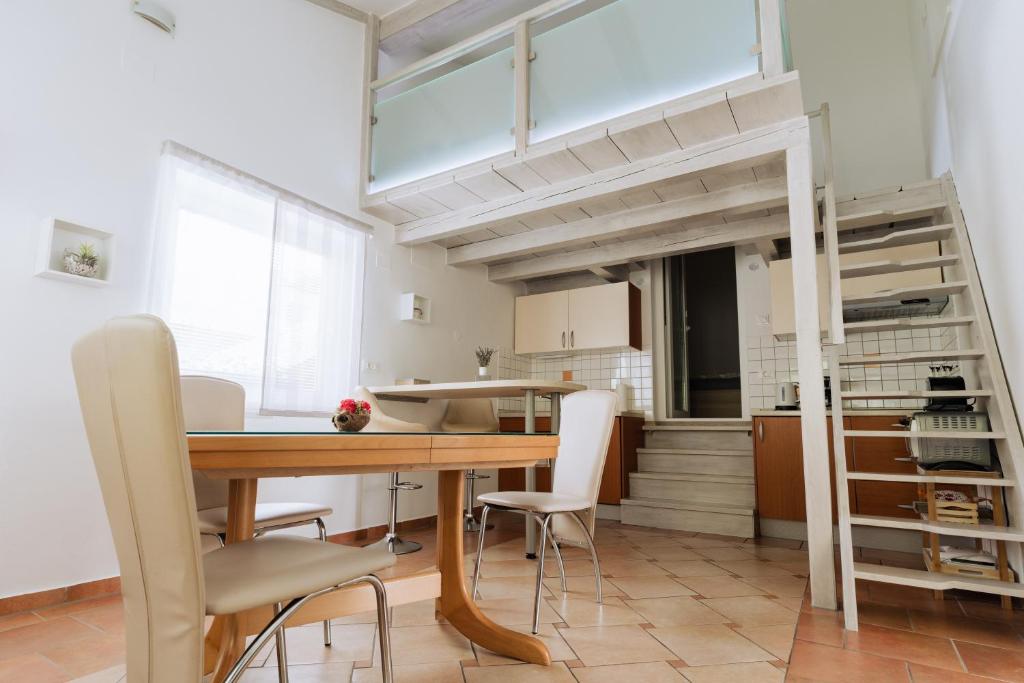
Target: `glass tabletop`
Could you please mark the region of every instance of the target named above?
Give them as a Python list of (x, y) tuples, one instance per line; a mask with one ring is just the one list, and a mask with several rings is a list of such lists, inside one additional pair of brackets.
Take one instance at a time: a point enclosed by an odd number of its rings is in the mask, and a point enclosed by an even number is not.
[(317, 436), (326, 436), (333, 435), (343, 437), (378, 436), (511, 436), (526, 436), (553, 435), (547, 432), (541, 432), (530, 434), (519, 432), (442, 432), (438, 431), (430, 432), (340, 432), (336, 430), (317, 431), (313, 430), (195, 430), (185, 432), (190, 436), (215, 435), (253, 435), (270, 436), (277, 435), (298, 436), (302, 435)]

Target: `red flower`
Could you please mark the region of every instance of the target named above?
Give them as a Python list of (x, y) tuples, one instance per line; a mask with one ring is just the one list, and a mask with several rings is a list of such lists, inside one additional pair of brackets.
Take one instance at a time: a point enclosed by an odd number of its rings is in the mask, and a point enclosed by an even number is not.
[(338, 412), (355, 413), (357, 408), (357, 404), (355, 400), (350, 398), (348, 398), (341, 401), (338, 407)]
[(369, 403), (365, 401), (361, 401), (360, 406), (367, 414), (371, 413), (371, 407)]

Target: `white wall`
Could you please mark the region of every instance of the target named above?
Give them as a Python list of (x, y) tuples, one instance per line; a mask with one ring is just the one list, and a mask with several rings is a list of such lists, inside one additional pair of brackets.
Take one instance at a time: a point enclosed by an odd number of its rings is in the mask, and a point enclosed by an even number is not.
[(1016, 0), (989, 0), (985, 2), (952, 2), (953, 14), (942, 49), (937, 73), (932, 77), (936, 40), (928, 37), (942, 34), (935, 21), (944, 16), (945, 3), (935, 0), (914, 0), (910, 26), (914, 34), (915, 56), (925, 95), (924, 128), (928, 133), (930, 174), (937, 175), (951, 169), (963, 210), (1011, 391), (1015, 393), (1018, 410), (1024, 389), (1024, 361), (1017, 352), (1024, 343), (1024, 310), (1019, 292), (1024, 291), (1024, 271), (1019, 264), (1024, 229), (1020, 205), (1024, 176), (1020, 161), (1024, 156), (1024, 127), (1021, 123), (1024, 99), (1019, 72), (1020, 27), (1024, 26), (1024, 4)]
[[(829, 102), (832, 116), (832, 133), (838, 194), (843, 195), (924, 180), (926, 176), (924, 139), (920, 127), (920, 93), (912, 65), (907, 0), (786, 0), (795, 68), (800, 72), (806, 110), (817, 109), (822, 102)], [(816, 179), (822, 185), (820, 133), (815, 120), (812, 137), (815, 147)]]
[[(150, 224), (160, 143), (170, 138), (338, 210), (356, 213), (363, 25), (300, 0), (264, 0), (254, 12), (246, 0), (162, 0), (177, 15), (178, 33), (172, 38), (130, 13), (127, 2), (104, 2), (12, 0), (4, 3), (0, 25), (0, 84), (0, 223), (4, 247), (0, 255), (0, 388), (0, 549), (0, 596), (15, 595), (117, 575), (117, 564), (74, 393), (68, 353), (73, 340), (108, 317), (142, 311), (150, 246)], [(476, 367), (470, 351), (477, 344), (512, 343), (512, 290), (487, 284), (481, 272), (446, 268), (437, 247), (395, 248), (390, 228), (381, 228), (368, 253), (363, 357), (380, 367), (362, 378), (372, 384), (410, 375), (441, 379), (470, 377)], [(113, 284), (101, 289), (33, 277), (39, 226), (49, 214), (107, 230), (116, 234), (117, 252)], [(272, 481), (261, 487), (262, 499), (322, 500), (338, 510), (327, 522), (332, 533), (385, 521), (384, 475)], [(412, 289), (433, 298), (434, 325), (420, 327), (397, 321), (397, 293)], [(404, 495), (402, 518), (434, 514), (434, 489), (430, 485), (422, 492)]]

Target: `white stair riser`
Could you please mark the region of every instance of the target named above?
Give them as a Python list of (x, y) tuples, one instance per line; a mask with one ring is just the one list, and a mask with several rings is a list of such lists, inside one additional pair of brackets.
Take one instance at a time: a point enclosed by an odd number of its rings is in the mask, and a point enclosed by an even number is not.
[(687, 510), (669, 509), (661, 507), (649, 507), (642, 505), (623, 505), (621, 509), (622, 523), (626, 524), (657, 528), (708, 533), (749, 538), (754, 537), (754, 520), (753, 516)]
[(744, 476), (754, 476), (754, 464), (752, 456), (734, 456), (646, 453), (638, 453), (638, 468), (640, 472), (665, 472), (687, 474), (714, 474)]
[(753, 453), (753, 443), (750, 433), (743, 431), (737, 432), (685, 431), (651, 430), (646, 433), (645, 442), (647, 448), (700, 449), (749, 450)]
[(635, 497), (677, 501), (700, 504), (724, 504), (754, 507), (755, 495), (753, 482), (747, 483), (726, 483), (702, 481), (685, 481), (670, 479), (657, 479), (634, 477), (630, 477), (630, 496)]

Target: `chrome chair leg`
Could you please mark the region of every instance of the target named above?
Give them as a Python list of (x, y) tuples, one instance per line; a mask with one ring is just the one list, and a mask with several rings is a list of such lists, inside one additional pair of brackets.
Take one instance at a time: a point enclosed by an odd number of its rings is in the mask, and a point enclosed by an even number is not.
[[(289, 683), (285, 629), (282, 623), (275, 633), (275, 639), (278, 668), (278, 677), (279, 683)], [(281, 603), (275, 603), (273, 612), (275, 616), (281, 614), (283, 608)]]
[[(331, 623), (329, 619), (325, 619), (323, 622), (323, 640), (325, 647), (330, 647), (332, 644), (331, 633)], [(319, 539), (323, 542), (328, 542), (325, 524), (322, 519), (318, 517), (314, 521), (318, 530)]]
[(544, 561), (550, 522), (552, 518), (551, 514), (543, 515), (543, 520), (539, 548), (537, 573), (535, 599), (532, 633), (535, 635), (539, 633), (540, 616), (542, 601), (544, 570)]
[(576, 521), (586, 536), (591, 553), (596, 583), (596, 603), (603, 603), (602, 594), (602, 581), (599, 562), (595, 544), (592, 536), (589, 530), (577, 512), (572, 512), (571, 515)]
[(555, 554), (560, 575), (561, 589), (563, 595), (567, 593), (566, 577), (563, 559), (558, 545), (552, 531), (549, 528), (547, 536), (550, 542)]
[(484, 543), (485, 531), (487, 527), (486, 522), (490, 507), (484, 504), (481, 515), (481, 527), (479, 532), (478, 545), (478, 549), (474, 572), (472, 594), (472, 599), (476, 601), (478, 593), (478, 586), (481, 573), (482, 556), (484, 549)]
[(379, 578), (372, 574), (362, 578), (373, 587), (376, 596), (378, 628), (382, 675), (383, 681), (388, 682), (392, 681), (392, 661), (390, 641), (389, 611), (385, 586)]

